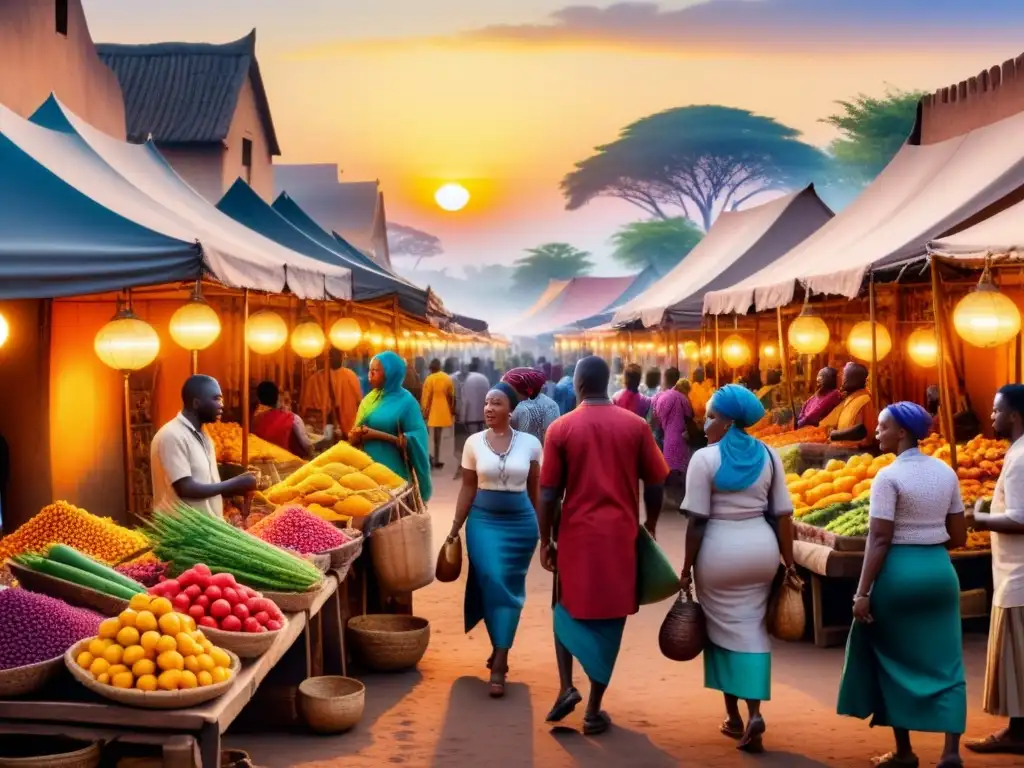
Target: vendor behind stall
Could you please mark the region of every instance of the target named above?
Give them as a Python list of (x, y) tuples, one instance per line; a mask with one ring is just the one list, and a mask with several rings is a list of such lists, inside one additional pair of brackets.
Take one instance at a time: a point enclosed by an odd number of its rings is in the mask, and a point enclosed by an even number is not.
[(798, 420), (798, 427), (817, 426), (843, 402), (843, 394), (838, 387), (838, 371), (831, 367), (823, 367), (817, 374), (817, 384), (815, 392), (803, 405)]
[(332, 348), (329, 355), (329, 371), (322, 368), (309, 377), (303, 387), (298, 412), (302, 419), (311, 423), (317, 431), (321, 431), (329, 423), (335, 423), (342, 434), (348, 434), (354, 425), (358, 408), (363, 396), (361, 384), (356, 373), (344, 366), (341, 352)]
[(925, 402), (925, 408), (932, 417), (931, 432), (937, 434), (942, 434), (940, 414), (940, 398), (939, 387), (936, 385), (931, 385), (926, 389)]
[(252, 433), (264, 440), (280, 447), (301, 458), (310, 459), (313, 455), (313, 446), (308, 436), (302, 419), (296, 414), (280, 406), (279, 389), (272, 381), (262, 381), (257, 388), (257, 397), (262, 408), (253, 418)]
[(182, 410), (176, 417), (156, 432), (151, 443), (151, 465), (154, 508), (166, 508), (180, 501), (217, 518), (223, 518), (223, 496), (243, 495), (255, 491), (257, 484), (256, 476), (246, 472), (222, 483), (219, 475), (213, 443), (203, 431), (203, 425), (218, 421), (223, 411), (223, 396), (217, 379), (203, 375), (193, 375), (187, 379), (182, 389)]
[(833, 442), (854, 442), (866, 447), (874, 441), (877, 418), (872, 396), (867, 387), (868, 369), (859, 363), (849, 362), (843, 370), (842, 392), (845, 399), (818, 425), (829, 432), (829, 440)]
[(714, 391), (713, 383), (707, 380), (704, 368), (699, 367), (694, 371), (689, 396), (689, 398), (697, 421), (702, 422), (705, 417), (707, 405)]
[[(782, 383), (782, 371), (778, 369), (771, 369), (767, 371), (766, 377), (767, 383), (755, 389), (751, 387), (759, 401), (766, 411), (771, 411), (784, 407), (784, 401)], [(752, 371), (757, 372), (756, 365)], [(756, 377), (759, 379), (759, 372)]]

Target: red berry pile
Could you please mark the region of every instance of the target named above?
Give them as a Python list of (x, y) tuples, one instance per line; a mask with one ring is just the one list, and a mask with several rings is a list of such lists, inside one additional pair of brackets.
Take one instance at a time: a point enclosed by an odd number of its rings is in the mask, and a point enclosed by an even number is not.
[(173, 579), (165, 579), (150, 589), (150, 594), (167, 597), (177, 612), (191, 616), (200, 628), (206, 627), (235, 632), (259, 633), (280, 630), (285, 622), (284, 616), (276, 604), (251, 588), (238, 584), (231, 573), (212, 574), (209, 568), (202, 564), (198, 564)]
[(59, 657), (76, 642), (96, 635), (103, 617), (94, 612), (71, 606), (58, 599), (17, 588), (0, 589), (0, 669), (5, 670), (37, 663)]
[(249, 528), (249, 532), (255, 535), (267, 543), (305, 555), (322, 553), (340, 547), (350, 540), (343, 532), (329, 523), (300, 506), (292, 506), (279, 509)]

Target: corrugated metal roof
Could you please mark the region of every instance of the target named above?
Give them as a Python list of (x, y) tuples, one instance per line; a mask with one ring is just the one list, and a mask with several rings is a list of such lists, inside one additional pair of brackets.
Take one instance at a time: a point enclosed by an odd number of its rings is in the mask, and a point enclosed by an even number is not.
[(117, 75), (124, 96), (128, 141), (143, 142), (149, 138), (163, 144), (217, 143), (226, 139), (246, 77), (251, 79), (257, 107), (271, 154), (281, 155), (255, 53), (256, 38), (254, 29), (249, 35), (233, 42), (222, 44), (172, 42), (141, 45), (97, 44), (99, 58)]

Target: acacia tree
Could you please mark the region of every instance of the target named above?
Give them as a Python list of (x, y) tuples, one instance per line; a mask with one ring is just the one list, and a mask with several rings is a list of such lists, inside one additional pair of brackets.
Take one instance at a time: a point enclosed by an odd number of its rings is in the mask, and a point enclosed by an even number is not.
[(387, 228), (388, 247), (392, 256), (404, 256), (416, 259), (413, 269), (417, 269), (424, 258), (433, 258), (443, 253), (443, 247), (439, 238), (412, 227), (394, 223), (388, 223)]
[(566, 280), (589, 273), (594, 265), (590, 258), (591, 254), (566, 243), (550, 243), (526, 250), (527, 255), (514, 263), (513, 283), (517, 289), (528, 291), (542, 290), (552, 280)]
[(682, 260), (702, 239), (703, 233), (691, 220), (681, 217), (633, 222), (622, 227), (611, 239), (614, 250), (612, 257), (625, 267), (639, 271), (652, 266), (659, 274), (665, 275)]
[(580, 163), (560, 183), (569, 210), (578, 209), (596, 197), (613, 197), (628, 201), (655, 218), (667, 219), (680, 214), (708, 230), (719, 212), (736, 209), (759, 194), (805, 184), (824, 167), (826, 159), (821, 151), (799, 140), (799, 132), (768, 118), (740, 109), (712, 105), (676, 108), (648, 116), (624, 128), (616, 141), (596, 148), (596, 153)]

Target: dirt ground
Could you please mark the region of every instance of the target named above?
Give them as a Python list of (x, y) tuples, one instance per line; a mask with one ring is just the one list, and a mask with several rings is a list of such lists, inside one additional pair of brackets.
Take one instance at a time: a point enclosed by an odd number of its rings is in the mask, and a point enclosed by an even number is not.
[[(717, 733), (724, 714), (720, 694), (704, 689), (701, 660), (683, 664), (668, 661), (659, 652), (656, 635), (669, 603), (646, 607), (627, 623), (623, 647), (604, 706), (615, 721), (613, 729), (600, 737), (586, 739), (578, 733), (583, 706), (560, 730), (543, 723), (557, 692), (550, 609), (551, 577), (535, 560), (528, 576), (528, 597), (513, 651), (506, 699), (493, 701), (487, 695), (485, 662), (490, 648), (482, 625), (467, 636), (462, 632), (464, 584), (434, 584), (415, 594), (415, 613), (432, 621), (432, 642), (417, 671), (404, 674), (366, 676), (366, 711), (363, 721), (350, 733), (334, 737), (274, 734), (230, 736), (226, 743), (248, 750), (257, 764), (269, 768), (359, 768), (392, 764), (415, 766), (604, 766), (656, 767), (667, 766), (760, 766), (775, 768), (810, 768), (820, 766), (868, 766), (870, 757), (891, 749), (891, 733), (835, 714), (835, 700), (843, 662), (842, 649), (819, 649), (810, 644), (776, 643), (773, 659), (773, 699), (762, 708), (768, 726), (765, 755), (751, 756), (737, 752), (734, 742)], [(1000, 724), (980, 710), (985, 651), (984, 635), (965, 636), (969, 704), (968, 735), (986, 735)], [(437, 547), (450, 528), (458, 486), (452, 479), (453, 461), (435, 474), (436, 493), (430, 505)], [(659, 540), (673, 560), (682, 564), (683, 518), (667, 513), (659, 525)], [(942, 737), (920, 734), (913, 739), (923, 767), (936, 764)], [(1024, 757), (977, 757), (965, 752), (966, 766), (1024, 766)], [(586, 696), (585, 678), (578, 672), (577, 683)]]

